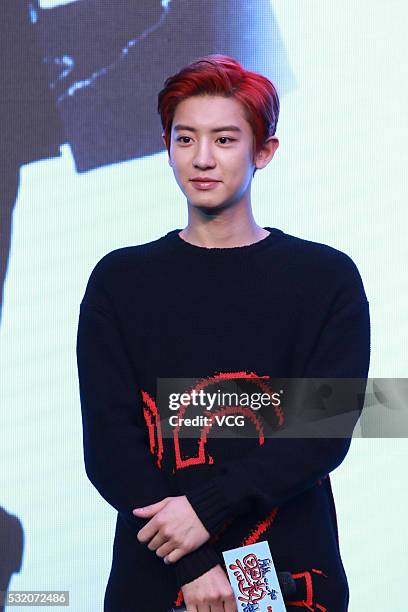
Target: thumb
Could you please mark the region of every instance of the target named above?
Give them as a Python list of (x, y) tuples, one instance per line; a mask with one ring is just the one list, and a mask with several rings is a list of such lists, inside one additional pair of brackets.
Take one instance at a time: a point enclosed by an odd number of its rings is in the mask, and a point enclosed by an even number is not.
[(168, 498), (166, 498), (156, 503), (146, 506), (142, 508), (136, 508), (131, 512), (134, 514), (140, 516), (152, 516), (154, 515), (162, 509), (168, 502)]

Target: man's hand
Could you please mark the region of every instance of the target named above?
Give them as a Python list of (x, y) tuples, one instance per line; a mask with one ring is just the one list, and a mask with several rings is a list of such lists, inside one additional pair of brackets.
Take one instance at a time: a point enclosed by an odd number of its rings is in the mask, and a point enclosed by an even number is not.
[(159, 557), (163, 557), (165, 563), (176, 562), (186, 554), (198, 548), (210, 538), (210, 534), (205, 528), (193, 509), (186, 496), (179, 496), (175, 497), (167, 497), (142, 509), (133, 509), (133, 514), (142, 518), (153, 517), (137, 534), (138, 540), (143, 543), (148, 543), (148, 548), (156, 553)]
[(237, 608), (233, 591), (227, 576), (221, 565), (218, 564), (196, 579), (182, 586), (181, 588), (187, 612), (226, 612), (237, 612)]

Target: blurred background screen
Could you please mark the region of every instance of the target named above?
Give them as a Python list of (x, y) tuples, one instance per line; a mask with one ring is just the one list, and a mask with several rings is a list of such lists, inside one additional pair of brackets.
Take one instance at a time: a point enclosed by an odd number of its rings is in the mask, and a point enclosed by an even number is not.
[[(119, 247), (147, 242), (187, 223), (187, 205), (166, 160), (156, 99), (165, 79), (196, 58), (211, 53), (231, 54), (245, 66), (270, 78), (279, 90), (281, 110), (277, 131), (280, 147), (269, 167), (257, 173), (252, 186), (252, 206), (257, 223), (332, 246), (349, 254), (358, 266), (370, 304), (372, 343), (370, 377), (403, 377), (407, 375), (408, 285), (404, 264), (407, 260), (407, 172), (408, 102), (406, 32), (408, 5), (405, 0), (344, 2), (265, 0), (229, 1), (147, 0), (111, 2), (104, 0), (3, 0), (0, 9), (0, 248), (0, 422), (2, 431), (0, 489), (0, 590), (68, 590), (73, 611), (101, 610), (110, 567), (116, 514), (86, 479), (82, 451), (82, 429), (75, 352), (79, 307), (91, 269), (104, 254)], [(343, 559), (350, 587), (350, 612), (366, 610), (402, 610), (407, 548), (404, 487), (408, 447), (405, 438), (355, 438), (344, 462), (332, 475)]]

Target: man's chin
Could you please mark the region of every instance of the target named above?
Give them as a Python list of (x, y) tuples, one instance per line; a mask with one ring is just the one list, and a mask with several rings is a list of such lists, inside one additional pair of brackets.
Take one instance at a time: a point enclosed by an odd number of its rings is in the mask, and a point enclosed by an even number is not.
[(222, 201), (202, 202), (193, 201), (187, 198), (188, 206), (190, 207), (198, 209), (203, 212), (208, 211), (209, 213), (222, 210), (228, 207), (228, 202)]

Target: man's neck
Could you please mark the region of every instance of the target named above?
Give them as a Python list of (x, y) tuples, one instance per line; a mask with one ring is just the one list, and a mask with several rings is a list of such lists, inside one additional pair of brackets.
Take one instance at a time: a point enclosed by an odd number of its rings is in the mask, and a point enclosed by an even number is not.
[(267, 237), (270, 232), (262, 227), (255, 224), (239, 229), (231, 229), (231, 227), (224, 227), (211, 230), (205, 226), (192, 228), (188, 226), (179, 232), (179, 236), (187, 242), (197, 246), (208, 248), (227, 248), (245, 246), (255, 243)]

